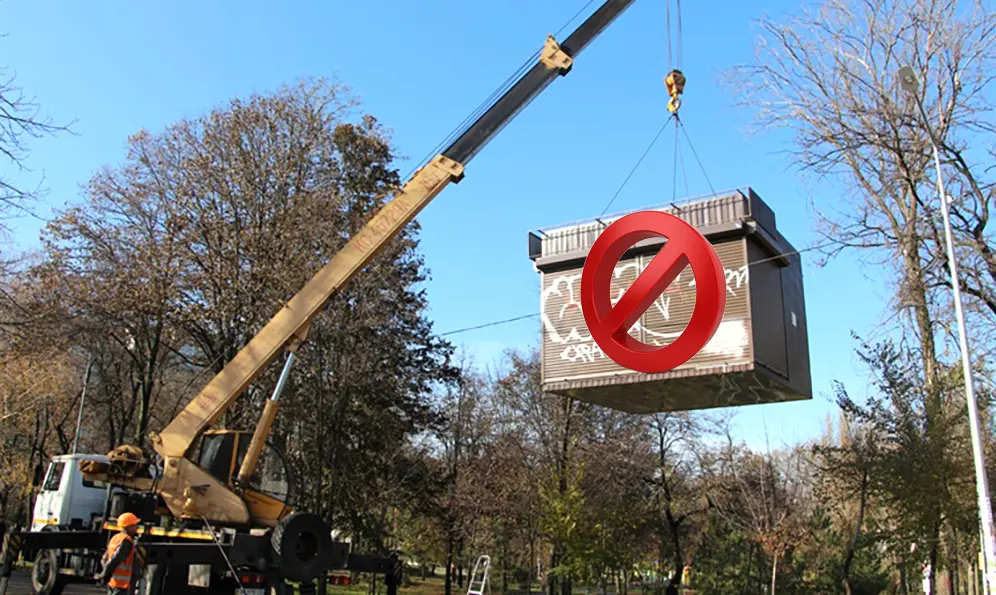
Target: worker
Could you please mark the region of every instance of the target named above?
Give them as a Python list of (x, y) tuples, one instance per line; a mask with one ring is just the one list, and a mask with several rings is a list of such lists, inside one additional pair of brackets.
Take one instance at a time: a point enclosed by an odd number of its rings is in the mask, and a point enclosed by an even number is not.
[(119, 516), (117, 522), (120, 532), (114, 535), (111, 539), (104, 555), (103, 568), (97, 576), (98, 584), (106, 583), (108, 587), (108, 595), (123, 595), (130, 592), (133, 584), (134, 548), (134, 538), (138, 531), (140, 520), (134, 513), (126, 512)]

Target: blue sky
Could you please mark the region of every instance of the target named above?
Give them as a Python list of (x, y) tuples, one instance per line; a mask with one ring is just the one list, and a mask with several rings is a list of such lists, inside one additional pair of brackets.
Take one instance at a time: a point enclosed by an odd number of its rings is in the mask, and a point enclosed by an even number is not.
[[(363, 108), (392, 130), (398, 150), (411, 160), (398, 166), (405, 174), (586, 2), (575, 0), (479, 2), (452, 0), (272, 3), (259, 2), (67, 3), (0, 1), (0, 60), (16, 71), (18, 83), (57, 121), (77, 120), (77, 135), (33, 141), (28, 182), (44, 172), (50, 192), (40, 214), (78, 199), (80, 187), (97, 168), (122, 162), (126, 138), (143, 127), (156, 132), (179, 118), (198, 115), (239, 95), (270, 90), (303, 76), (337, 77), (363, 99)], [(447, 189), (421, 214), (422, 247), (433, 278), (428, 289), (437, 330), (444, 332), (536, 312), (539, 308), (539, 280), (527, 255), (527, 230), (599, 215), (667, 116), (663, 77), (668, 71), (664, 1), (639, 0), (577, 58), (573, 72), (555, 82), (473, 160), (462, 183)], [(789, 139), (779, 132), (748, 138), (743, 131), (749, 115), (732, 108), (733, 92), (719, 85), (718, 75), (727, 67), (753, 59), (754, 18), (797, 9), (797, 2), (773, 2), (685, 3), (681, 68), (689, 78), (680, 115), (715, 189), (751, 186), (775, 211), (779, 229), (800, 250), (816, 242), (807, 205), (809, 195), (824, 206), (836, 200), (834, 188), (805, 186), (785, 157), (775, 154)], [(737, 412), (737, 429), (750, 443), (761, 444), (765, 428), (773, 444), (799, 441), (819, 433), (830, 407), (827, 397), (832, 379), (842, 380), (857, 394), (864, 388), (864, 375), (854, 358), (850, 330), (865, 334), (882, 317), (886, 286), (869, 280), (877, 271), (860, 270), (849, 255), (819, 269), (807, 254), (804, 274), (815, 397), (809, 402), (746, 407)], [(626, 210), (671, 200), (674, 132), (669, 128), (610, 209)], [(504, 348), (539, 345), (539, 322), (532, 319), (451, 336), (482, 362), (491, 362)], [(39, 222), (23, 218), (11, 239), (22, 250), (37, 245)], [(683, 142), (691, 195), (710, 191)]]

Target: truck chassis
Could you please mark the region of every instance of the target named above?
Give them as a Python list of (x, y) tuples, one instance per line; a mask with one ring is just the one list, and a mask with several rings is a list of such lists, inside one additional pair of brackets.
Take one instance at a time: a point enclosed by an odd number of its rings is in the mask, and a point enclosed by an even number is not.
[[(306, 583), (293, 590), (278, 558), (274, 555), (270, 533), (256, 534), (223, 530), (190, 530), (174, 531), (153, 527), (142, 531), (136, 540), (136, 557), (142, 580), (141, 595), (167, 595), (187, 593), (242, 593), (246, 595), (318, 591), (325, 594), (327, 572), (333, 570), (355, 571), (383, 575), (388, 595), (396, 595), (402, 572), (400, 560), (396, 555), (382, 556), (351, 553), (349, 543), (333, 542), (314, 587)], [(35, 563), (32, 575), (33, 590), (39, 595), (58, 595), (66, 585), (74, 583), (92, 583), (100, 567), (100, 558), (113, 532), (112, 525), (106, 525), (99, 530), (91, 531), (60, 530), (44, 531), (14, 531), (5, 536), (0, 573), (0, 595), (6, 595), (8, 581), (16, 561), (21, 554)], [(206, 589), (190, 585), (191, 568), (210, 568), (210, 579)]]

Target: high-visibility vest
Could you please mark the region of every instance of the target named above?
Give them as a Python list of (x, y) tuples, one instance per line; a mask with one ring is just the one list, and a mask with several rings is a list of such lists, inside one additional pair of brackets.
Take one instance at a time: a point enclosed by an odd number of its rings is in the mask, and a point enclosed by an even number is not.
[(131, 583), (134, 557), (134, 539), (128, 534), (124, 532), (120, 532), (113, 536), (107, 549), (106, 560), (111, 560), (124, 540), (129, 541), (132, 547), (125, 559), (114, 569), (108, 583), (109, 587), (121, 589), (128, 589)]

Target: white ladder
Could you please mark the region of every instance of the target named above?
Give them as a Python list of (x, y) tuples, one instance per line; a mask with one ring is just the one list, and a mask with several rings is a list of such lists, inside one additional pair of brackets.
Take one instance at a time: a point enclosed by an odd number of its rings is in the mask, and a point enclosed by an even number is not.
[[(473, 572), (468, 585), (467, 595), (483, 595), (486, 587), (488, 574), (490, 563), (490, 557), (487, 555), (481, 555), (477, 560), (474, 567)], [(478, 573), (478, 569), (483, 563), (483, 576), (480, 580), (479, 586), (475, 591), (475, 585)]]

